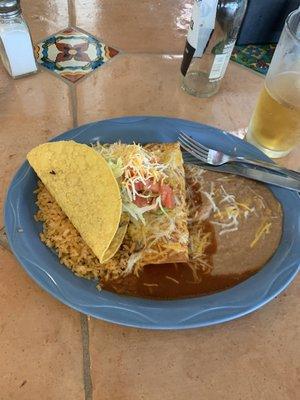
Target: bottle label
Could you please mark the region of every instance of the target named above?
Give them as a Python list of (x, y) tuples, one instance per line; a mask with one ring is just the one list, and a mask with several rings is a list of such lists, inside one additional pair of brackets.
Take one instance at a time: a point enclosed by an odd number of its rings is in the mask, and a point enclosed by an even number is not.
[(186, 44), (181, 65), (181, 72), (184, 77), (186, 74), (193, 57), (195, 52), (195, 49), (190, 45), (188, 41), (186, 41)]
[(222, 54), (217, 54), (215, 55), (211, 70), (209, 76), (209, 80), (211, 80), (222, 79), (226, 71), (230, 58), (233, 49), (235, 44), (235, 40), (234, 42), (228, 44), (224, 46), (224, 48), (222, 52)]
[(216, 14), (217, 8), (218, 0), (195, 0), (192, 12), (192, 16), (190, 25), (187, 37), (187, 40), (191, 46), (195, 49), (194, 57), (201, 57), (203, 54), (208, 43), (213, 30), (215, 25)]
[(201, 57), (203, 54), (208, 44), (214, 28), (215, 24), (216, 15), (218, 0), (195, 0), (194, 3), (190, 25), (187, 37), (187, 40), (183, 57), (181, 68), (181, 73), (185, 76), (190, 64), (193, 57)]

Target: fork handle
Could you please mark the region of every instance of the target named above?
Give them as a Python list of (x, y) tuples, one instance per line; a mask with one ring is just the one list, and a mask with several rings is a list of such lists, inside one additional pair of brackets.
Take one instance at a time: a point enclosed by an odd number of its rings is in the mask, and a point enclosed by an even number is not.
[(229, 160), (232, 162), (237, 162), (251, 165), (261, 167), (267, 169), (271, 171), (278, 172), (287, 176), (289, 176), (300, 181), (300, 173), (295, 171), (293, 171), (283, 167), (281, 167), (275, 164), (259, 160), (253, 160), (242, 157), (233, 157)]

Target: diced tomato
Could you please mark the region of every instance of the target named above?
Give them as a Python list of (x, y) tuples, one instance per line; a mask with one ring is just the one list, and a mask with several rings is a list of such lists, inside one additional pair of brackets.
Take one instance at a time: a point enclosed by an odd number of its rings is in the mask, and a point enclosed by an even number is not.
[(139, 181), (135, 182), (135, 190), (139, 192), (144, 191), (149, 191), (153, 193), (159, 193), (160, 191), (160, 183), (154, 183), (152, 179), (146, 179), (145, 181), (145, 185), (143, 182)]
[(138, 207), (142, 208), (140, 207), (144, 207), (148, 205), (149, 205), (149, 200), (147, 198), (139, 197), (141, 196), (136, 196), (135, 200), (134, 201), (134, 205), (135, 203)]
[(174, 194), (173, 193), (173, 189), (168, 185), (164, 185), (164, 183), (161, 187), (160, 191), (162, 203), (163, 206), (170, 209), (174, 208), (175, 204)]
[(138, 181), (134, 183), (135, 190), (138, 192), (144, 190), (144, 186), (143, 182), (139, 181)]
[(137, 195), (135, 198), (134, 203), (139, 207), (143, 207), (153, 203), (155, 201), (155, 197), (159, 194), (161, 195), (162, 206), (170, 209), (174, 208), (175, 204), (173, 190), (171, 186), (155, 182), (151, 179), (147, 179), (145, 184), (140, 181), (135, 182), (135, 190), (140, 193), (144, 191), (152, 193), (151, 197), (147, 198), (142, 197)]

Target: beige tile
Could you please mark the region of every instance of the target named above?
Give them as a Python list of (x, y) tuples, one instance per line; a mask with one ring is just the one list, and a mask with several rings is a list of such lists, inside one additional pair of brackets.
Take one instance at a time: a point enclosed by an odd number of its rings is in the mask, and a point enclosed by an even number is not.
[(189, 119), (218, 127), (222, 129), (233, 131), (242, 130), (246, 128), (260, 89), (263, 83), (263, 79), (250, 71), (234, 63), (230, 64), (220, 92), (215, 96), (208, 99), (198, 99), (183, 92), (180, 87), (180, 69), (181, 57), (146, 55), (120, 55), (100, 69), (77, 86), (78, 106), (78, 119), (80, 124), (109, 117), (129, 115), (162, 115)]
[(117, 47), (128, 52), (142, 52), (161, 53), (182, 54), (186, 37), (187, 29), (190, 21), (191, 9), (193, 0), (163, 0), (159, 1), (139, 0), (114, 0), (110, 1), (104, 0), (74, 0), (76, 16), (76, 23), (78, 27), (82, 28), (104, 40), (107, 44)]
[(68, 0), (40, 0), (36, 1), (28, 0), (22, 0), (21, 4), (24, 16), (29, 26), (32, 36), (33, 41), (36, 42), (68, 26), (69, 25), (68, 10)]
[(10, 253), (0, 248), (0, 341), (1, 345), (0, 360), (0, 400), (7, 400), (63, 400), (84, 400), (83, 381), (80, 315), (57, 301), (41, 289), (29, 278)]
[(104, 400), (180, 400), (184, 399), (195, 400), (201, 399), (212, 400), (295, 400), (300, 391), (299, 377), (300, 363), (300, 355), (299, 336), (300, 332), (299, 279), (287, 291), (262, 309), (244, 318), (221, 325), (208, 328), (185, 331), (172, 331), (168, 332), (150, 331), (119, 327), (92, 319), (90, 323), (90, 344), (94, 398)]
[[(24, 160), (28, 151), (34, 146), (46, 141), (50, 138), (72, 127), (71, 105), (69, 99), (69, 87), (59, 79), (51, 74), (44, 71), (34, 75), (16, 80), (14, 80), (8, 76), (0, 65), (0, 114), (1, 118), (0, 137), (0, 150), (1, 154), (0, 165), (0, 208), (2, 208), (5, 194), (9, 183), (16, 170)], [(2, 212), (0, 214), (0, 229), (3, 225)]]

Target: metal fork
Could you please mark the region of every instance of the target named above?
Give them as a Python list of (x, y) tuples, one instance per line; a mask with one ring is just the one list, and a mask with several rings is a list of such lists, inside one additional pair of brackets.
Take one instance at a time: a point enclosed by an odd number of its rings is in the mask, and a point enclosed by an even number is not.
[(203, 145), (186, 134), (180, 130), (179, 138), (179, 142), (183, 149), (184, 149), (189, 153), (202, 162), (214, 166), (220, 166), (227, 163), (239, 163), (252, 165), (256, 167), (260, 167), (268, 170), (274, 172), (286, 175), (291, 177), (300, 181), (300, 173), (279, 166), (275, 164), (259, 160), (254, 160), (239, 156), (231, 156), (220, 151), (210, 149)]

